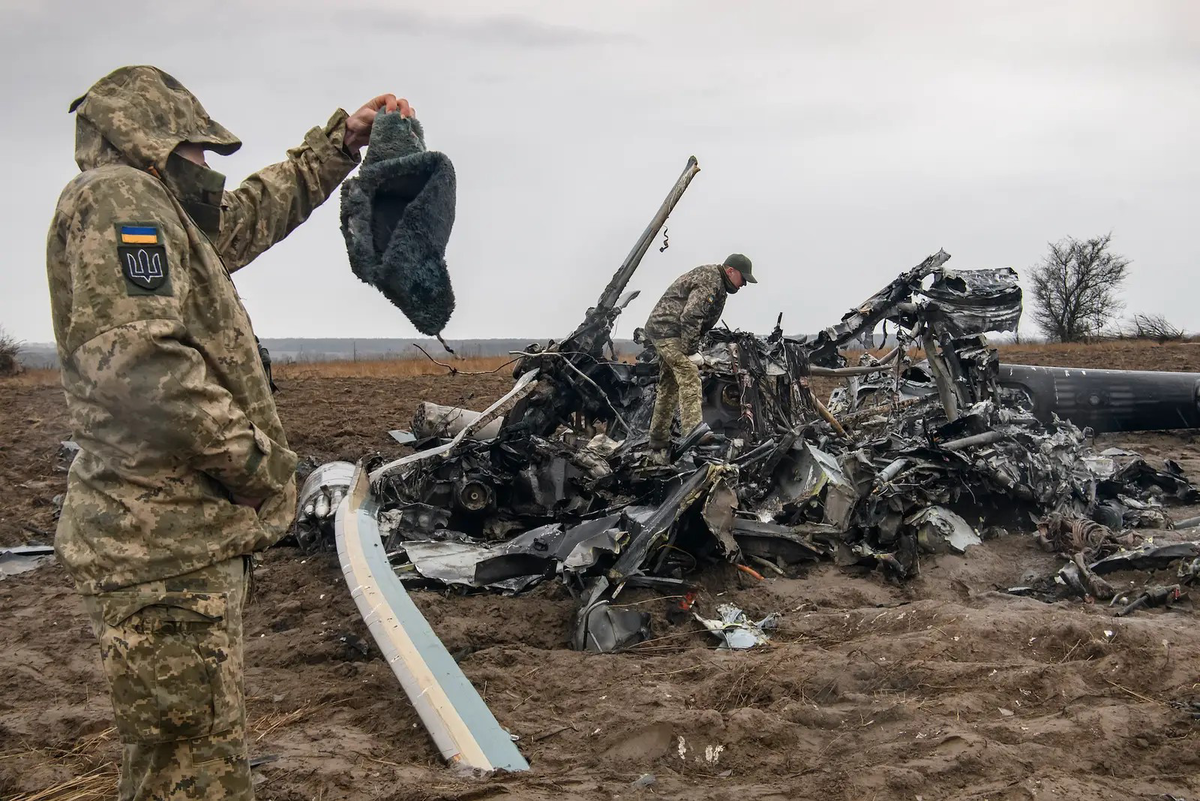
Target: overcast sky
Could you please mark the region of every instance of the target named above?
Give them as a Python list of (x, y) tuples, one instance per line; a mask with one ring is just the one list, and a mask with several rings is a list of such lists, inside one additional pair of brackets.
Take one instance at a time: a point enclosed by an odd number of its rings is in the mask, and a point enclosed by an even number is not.
[[(457, 219), (447, 257), (459, 305), (445, 332), (447, 338), (562, 336), (595, 300), (692, 154), (703, 168), (669, 221), (670, 249), (651, 248), (631, 285), (642, 291), (617, 330), (625, 336), (643, 322), (658, 294), (679, 272), (739, 250), (752, 258), (760, 282), (729, 300), (724, 318), (732, 326), (767, 332), (780, 311), (790, 332), (814, 331), (929, 254), (945, 247), (955, 268), (1030, 267), (1056, 238), (1113, 233), (1113, 247), (1133, 261), (1125, 293), (1129, 312), (1162, 313), (1178, 325), (1200, 332), (1197, 282), (1200, 155), (1200, 3), (1190, 1), (738, 2), (375, 1), (18, 3), (0, 0), (1, 144), (7, 190), (0, 197), (6, 251), (0, 325), (29, 342), (53, 340), (44, 268), (45, 234), (59, 193), (73, 174), (74, 119), (66, 107), (98, 78), (122, 64), (153, 63), (180, 79), (245, 145), (232, 158), (209, 157), (230, 183), (276, 160), (339, 106), (352, 111), (373, 95), (390, 90), (411, 100), (426, 129), (428, 145), (450, 155), (458, 175)], [(417, 333), (398, 310), (352, 275), (340, 235), (336, 194), (292, 235), (236, 276), (259, 336), (409, 337)]]

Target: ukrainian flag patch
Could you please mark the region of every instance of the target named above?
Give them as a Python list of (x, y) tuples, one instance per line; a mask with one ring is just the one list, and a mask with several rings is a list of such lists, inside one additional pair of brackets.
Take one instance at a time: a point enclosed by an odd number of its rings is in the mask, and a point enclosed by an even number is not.
[(128, 294), (134, 296), (157, 295), (172, 295), (169, 277), (169, 268), (165, 237), (161, 235), (159, 225), (143, 223), (116, 223), (117, 257)]
[(120, 229), (121, 244), (126, 245), (140, 244), (147, 245), (155, 245), (159, 243), (157, 227), (151, 226), (136, 226), (122, 225)]

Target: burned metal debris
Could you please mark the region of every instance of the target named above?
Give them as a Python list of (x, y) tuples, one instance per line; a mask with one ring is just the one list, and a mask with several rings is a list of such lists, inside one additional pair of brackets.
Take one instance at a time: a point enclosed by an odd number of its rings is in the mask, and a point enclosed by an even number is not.
[[(614, 358), (610, 332), (631, 295), (623, 294), (643, 254), (698, 169), (693, 158), (625, 262), (577, 328), (563, 340), (519, 354), (514, 389), (482, 413), (423, 404), (409, 433), (392, 432), (418, 449), (400, 460), (366, 459), (351, 481), (338, 464), (336, 481), (310, 478), (301, 494), (302, 544), (313, 547), (329, 529), (327, 506), (345, 494), (344, 515), (375, 527), (391, 567), (406, 584), (521, 593), (548, 579), (562, 582), (578, 599), (573, 641), (577, 649), (613, 651), (648, 637), (648, 615), (612, 604), (624, 587), (643, 586), (686, 592), (698, 567), (724, 561), (788, 576), (819, 559), (880, 570), (896, 581), (919, 574), (922, 554), (966, 551), (997, 526), (1027, 527), (1032, 520), (1057, 518), (1115, 523), (1118, 528), (1163, 524), (1163, 501), (1200, 499), (1200, 495), (1173, 462), (1158, 470), (1126, 451), (1094, 452), (1087, 431), (1040, 405), (1037, 391), (1005, 381), (987, 333), (1016, 330), (1022, 298), (1013, 270), (950, 271), (944, 250), (932, 255), (814, 336), (785, 336), (779, 320), (767, 336), (716, 328), (701, 343), (704, 427), (678, 435), (667, 467), (651, 465), (646, 445), (658, 368), (651, 344), (631, 363)], [(814, 377), (846, 380), (825, 404), (811, 389)], [(1098, 566), (1079, 560), (1074, 583), (1093, 593)], [(1110, 553), (1122, 545), (1081, 532), (1082, 547)], [(869, 348), (881, 326), (886, 354), (876, 357)], [(722, 629), (751, 625), (722, 614)], [(364, 517), (355, 498), (369, 498), (373, 513)]]
[(34, 545), (24, 545), (0, 549), (0, 580), (29, 571), (48, 563), (54, 559), (54, 546)]
[(318, 466), (308, 474), (298, 494), (298, 502), (294, 534), (299, 545), (307, 550), (317, 547), (323, 542), (328, 543), (334, 519), (334, 514), (347, 492), (356, 466), (348, 462), (337, 461)]
[[(1057, 573), (1043, 577), (1028, 586), (1009, 588), (1009, 594), (1035, 597), (1048, 602), (1075, 596), (1089, 602), (1106, 601), (1116, 608), (1115, 616), (1125, 616), (1141, 609), (1159, 606), (1169, 606), (1187, 597), (1186, 588), (1193, 586), (1200, 577), (1200, 541), (1155, 542), (1154, 538), (1132, 529), (1114, 529), (1090, 519), (1053, 514), (1038, 522), (1037, 542), (1043, 548), (1063, 555), (1068, 561)], [(1148, 584), (1135, 591), (1120, 591), (1105, 577), (1113, 574), (1155, 572), (1168, 569), (1175, 564), (1178, 583), (1172, 585)]]
[(732, 650), (743, 650), (766, 644), (769, 640), (768, 632), (777, 627), (778, 615), (774, 613), (759, 621), (751, 621), (743, 610), (731, 604), (722, 604), (717, 607), (717, 619), (708, 619), (698, 613), (693, 613), (696, 620), (720, 641), (719, 649)]

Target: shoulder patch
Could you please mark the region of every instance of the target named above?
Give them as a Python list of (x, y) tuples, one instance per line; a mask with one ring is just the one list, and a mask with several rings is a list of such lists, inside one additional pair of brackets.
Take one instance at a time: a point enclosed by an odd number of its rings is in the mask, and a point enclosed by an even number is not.
[(171, 295), (167, 252), (158, 224), (138, 223), (118, 223), (116, 227), (117, 253), (129, 295)]

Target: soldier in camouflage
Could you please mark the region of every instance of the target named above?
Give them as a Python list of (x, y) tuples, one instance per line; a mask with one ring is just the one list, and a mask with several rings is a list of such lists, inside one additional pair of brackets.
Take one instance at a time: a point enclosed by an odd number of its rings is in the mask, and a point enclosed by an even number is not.
[(248, 583), (249, 555), (278, 541), (291, 522), (296, 501), (296, 454), (290, 450), (270, 392), (251, 324), (230, 277), (304, 221), (353, 169), (379, 109), (413, 115), (408, 103), (388, 94), (373, 99), (351, 116), (339, 109), (324, 126), (311, 129), (287, 157), (226, 192), (222, 175), (206, 167), (204, 150), (226, 155), (240, 148), (240, 140), (210, 118), (195, 97), (175, 79), (154, 67), (122, 67), (99, 81), (70, 107), (76, 114), (76, 161), (82, 171), (61, 194), (48, 236), (47, 269), (56, 339), (74, 438), (82, 447), (68, 474), (68, 487), (56, 538), (56, 551), (82, 594), (99, 643), (123, 750), (120, 799), (252, 799), (247, 745), (242, 670), (242, 610)]
[(685, 436), (702, 422), (701, 409), (702, 390), (696, 356), (701, 338), (720, 320), (728, 294), (735, 293), (746, 283), (758, 283), (752, 274), (752, 262), (742, 254), (732, 254), (721, 265), (703, 265), (686, 273), (671, 284), (653, 309), (644, 330), (655, 346), (660, 364), (660, 374), (650, 430), (651, 458), (659, 465), (667, 462), (672, 422), (678, 405), (682, 432)]

